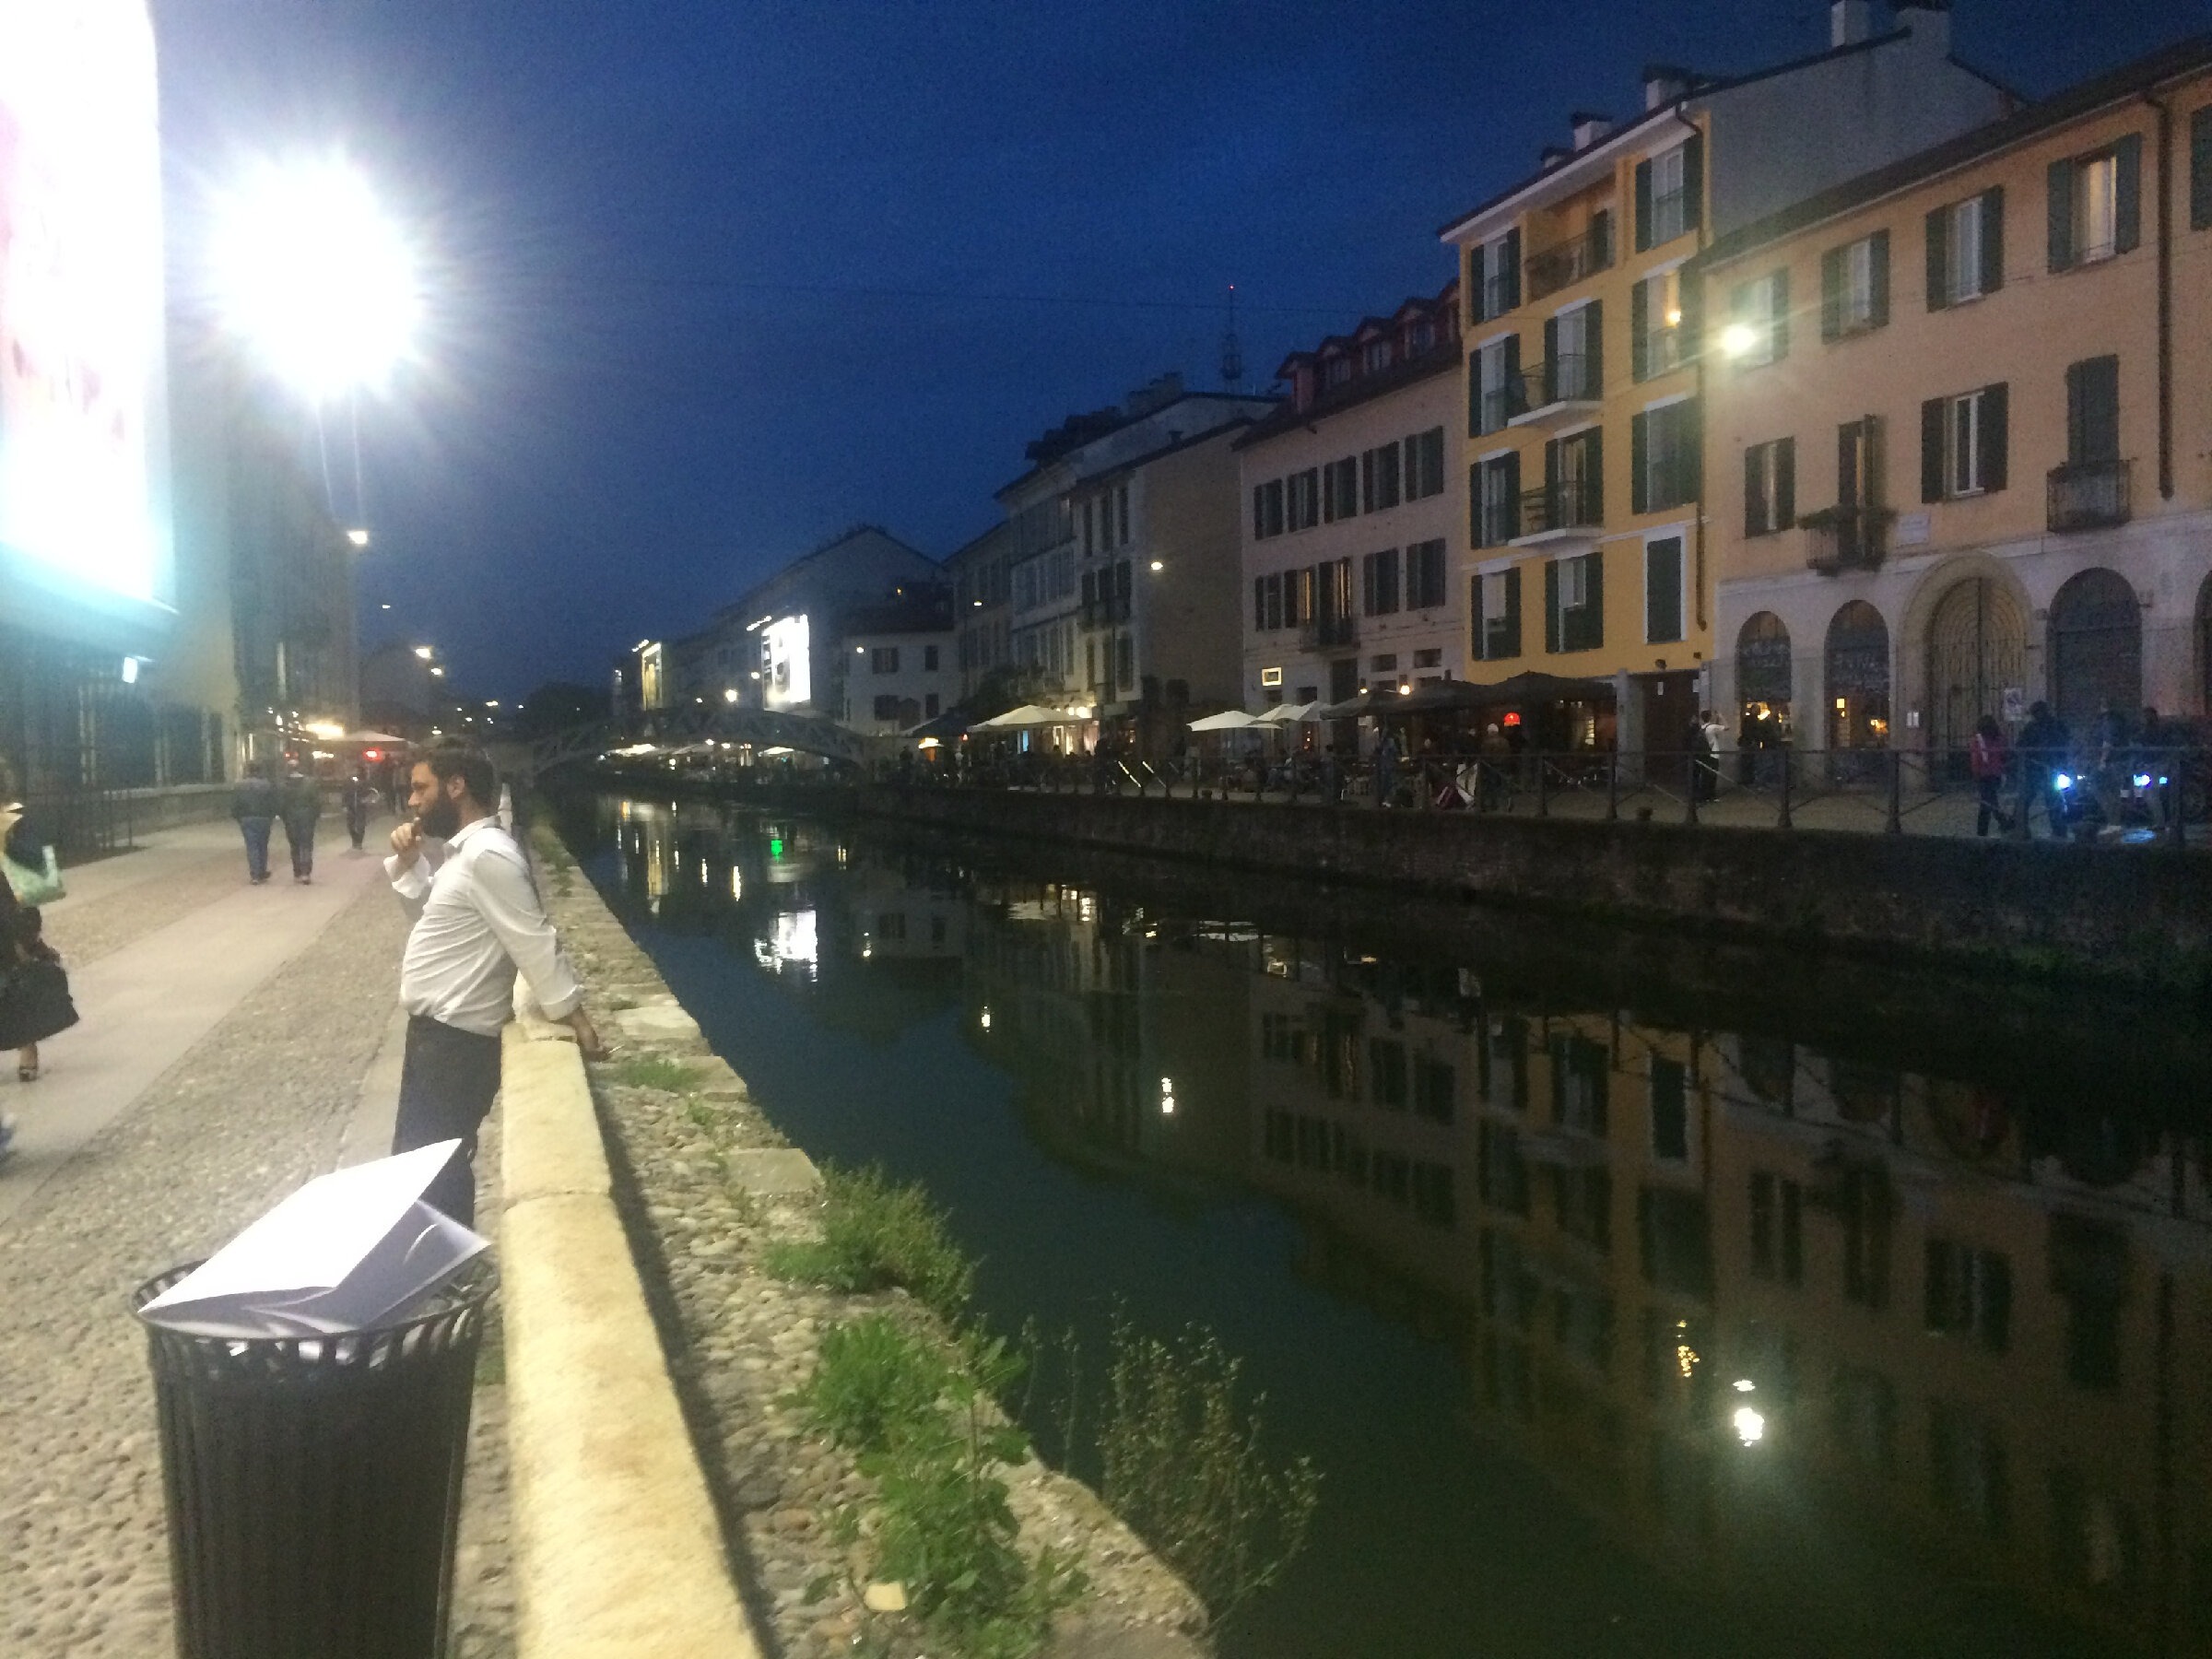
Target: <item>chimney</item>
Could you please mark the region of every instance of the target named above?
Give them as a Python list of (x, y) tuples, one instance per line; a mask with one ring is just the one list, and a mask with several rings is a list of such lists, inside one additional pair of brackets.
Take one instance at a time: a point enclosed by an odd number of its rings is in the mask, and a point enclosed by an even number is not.
[(1550, 171), (1571, 158), (1572, 152), (1559, 146), (1545, 146), (1540, 152), (1540, 171)]
[(1608, 135), (1613, 131), (1613, 124), (1609, 117), (1602, 113), (1576, 111), (1570, 115), (1573, 151), (1579, 153)]
[(1647, 112), (1676, 101), (1688, 95), (1691, 78), (1688, 70), (1671, 64), (1653, 63), (1643, 67), (1644, 106)]
[(1830, 0), (1830, 48), (1838, 48), (1865, 41), (1871, 34), (1872, 11), (1870, 0)]
[(1937, 55), (1948, 55), (1951, 46), (1951, 23), (1949, 0), (1894, 0), (1893, 8), (1899, 25), (1909, 32), (1914, 46)]

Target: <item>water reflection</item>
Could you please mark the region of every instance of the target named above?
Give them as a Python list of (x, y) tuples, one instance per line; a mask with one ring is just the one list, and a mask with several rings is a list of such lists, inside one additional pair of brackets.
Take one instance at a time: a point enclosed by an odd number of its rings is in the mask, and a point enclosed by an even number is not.
[[(673, 935), (715, 935), (830, 1028), (888, 1042), (938, 1018), (1006, 1078), (1029, 1138), (1061, 1164), (1147, 1192), (1175, 1214), (1243, 1203), (1255, 1189), (1298, 1218), (1297, 1277), (1452, 1348), (1464, 1367), (1460, 1420), (1383, 1401), (1409, 1435), (1458, 1436), (1530, 1468), (1600, 1547), (1696, 1589), (1701, 1605), (1761, 1609), (1769, 1624), (1686, 1623), (1636, 1652), (1752, 1652), (1798, 1620), (1801, 1652), (2206, 1652), (2212, 1644), (2211, 1196), (2202, 1128), (2200, 1079), (2134, 1077), (2123, 1100), (2083, 1094), (2059, 1030), (2041, 1090), (2037, 1053), (2008, 1053), (1994, 1082), (1901, 1065), (1880, 1021), (1819, 1048), (1726, 1016), (1677, 1022), (1486, 985), (1481, 966), (1371, 947), (1335, 928), (1305, 930), (1137, 901), (1124, 883), (1095, 887), (852, 841), (837, 830), (629, 803), (606, 810), (618, 900)], [(1379, 1547), (1329, 1582), (1394, 1606), (1421, 1646), (1300, 1646), (1324, 1611), (1278, 1616), (1248, 1653), (1492, 1652), (1454, 1596)], [(1372, 1492), (1361, 1525), (1446, 1526), (1481, 1494)], [(1329, 1502), (1357, 1505), (1359, 1470), (1332, 1468)]]

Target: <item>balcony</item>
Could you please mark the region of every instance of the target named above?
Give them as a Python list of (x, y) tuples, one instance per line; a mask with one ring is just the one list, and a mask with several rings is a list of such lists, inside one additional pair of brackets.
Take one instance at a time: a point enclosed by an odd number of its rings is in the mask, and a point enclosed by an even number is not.
[(1524, 371), (1519, 394), (1521, 412), (1511, 417), (1507, 424), (1550, 427), (1587, 418), (1599, 410), (1601, 393), (1597, 372), (1600, 361), (1593, 355), (1561, 353), (1555, 359)]
[(1612, 262), (1610, 215), (1602, 213), (1594, 216), (1584, 233), (1530, 256), (1525, 263), (1528, 299), (1534, 302), (1608, 268)]
[(1871, 506), (1837, 506), (1803, 516), (1797, 523), (1809, 532), (1808, 568), (1826, 575), (1878, 569), (1885, 552), (1887, 521), (1893, 515), (1888, 509)]
[(1519, 535), (1512, 539), (1515, 546), (1538, 545), (1568, 539), (1590, 540), (1602, 525), (1602, 496), (1596, 478), (1565, 480), (1522, 493), (1520, 507)]
[(2130, 465), (2123, 460), (2067, 464), (2053, 469), (2048, 476), (2047, 525), (2053, 534), (2122, 525), (2132, 517)]
[(1358, 642), (1357, 618), (1349, 615), (1337, 617), (1316, 618), (1300, 625), (1300, 641), (1301, 648), (1311, 651), (1333, 650), (1353, 646)]

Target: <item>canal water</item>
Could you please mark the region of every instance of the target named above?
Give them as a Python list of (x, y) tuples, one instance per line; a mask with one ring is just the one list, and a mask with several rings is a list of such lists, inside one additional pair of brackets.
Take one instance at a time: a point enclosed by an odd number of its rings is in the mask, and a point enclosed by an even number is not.
[(2211, 1048), (2187, 1011), (1918, 977), (1905, 970), (1757, 955), (1203, 870), (672, 803), (602, 797), (569, 803), (562, 832), (677, 995), (778, 1124), (817, 1159), (880, 1163), (948, 1205), (994, 1324), (1073, 1326), (1097, 1344), (1117, 1305), (1149, 1331), (1210, 1326), (1265, 1391), (1273, 1447), (1311, 1455), (1324, 1480), (1309, 1552), (1225, 1637), (1228, 1659), (1451, 1659), (1459, 1655), (2157, 1655), (2212, 1653), (2212, 1226), (2205, 1121)]

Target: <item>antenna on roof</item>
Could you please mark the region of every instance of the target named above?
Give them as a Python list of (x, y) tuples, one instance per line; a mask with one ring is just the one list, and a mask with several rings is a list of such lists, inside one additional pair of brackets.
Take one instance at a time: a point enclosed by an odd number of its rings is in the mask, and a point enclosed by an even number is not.
[(1244, 374), (1241, 346), (1236, 327), (1236, 309), (1235, 288), (1232, 283), (1229, 288), (1227, 327), (1222, 339), (1220, 373), (1224, 389), (1230, 392), (1240, 391)]

